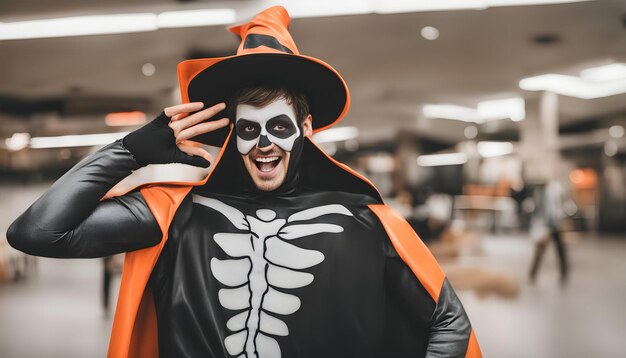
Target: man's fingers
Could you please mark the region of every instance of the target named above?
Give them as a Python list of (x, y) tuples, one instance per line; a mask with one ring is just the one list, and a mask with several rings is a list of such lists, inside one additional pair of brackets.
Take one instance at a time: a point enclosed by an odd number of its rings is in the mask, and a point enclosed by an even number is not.
[(212, 163), (213, 159), (211, 155), (205, 150), (203, 148), (187, 144), (181, 143), (177, 144), (177, 145), (179, 149), (187, 154), (194, 156), (199, 156)]
[(220, 103), (203, 110), (190, 115), (186, 117), (174, 120), (170, 123), (170, 127), (174, 130), (175, 134), (183, 130), (203, 121), (213, 117), (218, 113), (226, 108), (225, 103)]
[(211, 132), (224, 127), (228, 126), (230, 122), (228, 118), (223, 118), (219, 120), (201, 123), (188, 128), (181, 131), (176, 135), (176, 141), (177, 143), (194, 137), (201, 134)]
[(171, 118), (174, 116), (185, 113), (198, 111), (203, 108), (204, 104), (201, 102), (193, 102), (189, 103), (185, 103), (165, 108), (164, 112), (167, 116)]

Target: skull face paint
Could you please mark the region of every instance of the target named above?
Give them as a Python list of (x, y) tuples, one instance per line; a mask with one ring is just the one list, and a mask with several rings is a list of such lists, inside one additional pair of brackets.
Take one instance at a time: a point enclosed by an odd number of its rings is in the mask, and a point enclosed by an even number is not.
[(257, 107), (245, 104), (237, 105), (235, 126), (237, 135), (237, 147), (239, 152), (243, 155), (248, 154), (255, 146), (259, 148), (265, 148), (273, 143), (285, 151), (288, 152), (292, 150), (295, 140), (300, 136), (300, 129), (297, 124), (296, 117), (293, 107), (286, 100), (281, 98), (274, 101), (263, 107)]

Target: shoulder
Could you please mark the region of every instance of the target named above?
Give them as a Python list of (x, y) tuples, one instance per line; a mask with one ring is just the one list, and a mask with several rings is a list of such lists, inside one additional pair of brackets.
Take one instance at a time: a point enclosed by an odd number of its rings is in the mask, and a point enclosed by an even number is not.
[(152, 184), (143, 186), (139, 189), (145, 200), (150, 210), (161, 227), (164, 228), (170, 226), (174, 222), (180, 223), (181, 221), (186, 222), (189, 218), (191, 214), (191, 186)]

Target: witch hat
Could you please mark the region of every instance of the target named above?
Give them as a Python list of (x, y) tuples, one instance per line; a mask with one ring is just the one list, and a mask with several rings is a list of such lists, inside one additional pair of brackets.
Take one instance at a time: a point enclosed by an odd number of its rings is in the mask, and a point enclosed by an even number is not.
[[(299, 91), (306, 96), (313, 119), (313, 129), (316, 133), (337, 123), (348, 111), (350, 100), (348, 87), (338, 72), (326, 63), (318, 59), (300, 54), (288, 30), (290, 18), (286, 10), (281, 6), (275, 6), (261, 12), (252, 20), (245, 24), (228, 29), (242, 38), (236, 55), (226, 57), (197, 59), (182, 61), (178, 66), (179, 83), (183, 102), (203, 102), (206, 107), (225, 101), (236, 91), (245, 87), (260, 85), (280, 86)], [(218, 131), (209, 133), (193, 138), (193, 140), (210, 145), (221, 146), (228, 134), (228, 127)], [(214, 119), (224, 118), (224, 113), (219, 113)]]

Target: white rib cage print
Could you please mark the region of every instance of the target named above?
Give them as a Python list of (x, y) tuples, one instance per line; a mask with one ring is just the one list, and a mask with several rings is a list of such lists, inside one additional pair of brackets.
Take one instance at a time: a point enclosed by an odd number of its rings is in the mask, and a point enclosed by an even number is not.
[(218, 200), (197, 195), (193, 195), (194, 202), (216, 210), (226, 217), (235, 227), (246, 233), (216, 233), (213, 239), (231, 259), (222, 260), (215, 258), (211, 259), (210, 265), (213, 276), (221, 283), (229, 288), (220, 289), (218, 293), (219, 302), (225, 308), (235, 311), (243, 311), (236, 314), (227, 321), (227, 329), (233, 333), (225, 338), (224, 344), (229, 354), (241, 358), (281, 358), (280, 344), (271, 336), (286, 336), (290, 333), (287, 325), (275, 315), (291, 315), (300, 308), (301, 302), (297, 296), (276, 290), (276, 288), (284, 290), (304, 287), (310, 284), (314, 278), (312, 274), (301, 271), (319, 264), (325, 259), (324, 254), (318, 251), (300, 248), (289, 241), (320, 233), (343, 233), (343, 227), (334, 224), (306, 222), (324, 215), (335, 214), (353, 216), (348, 209), (338, 204), (325, 205), (304, 210), (291, 215), (286, 219), (276, 217), (276, 213), (269, 209), (258, 209), (255, 216), (245, 215), (238, 210)]

